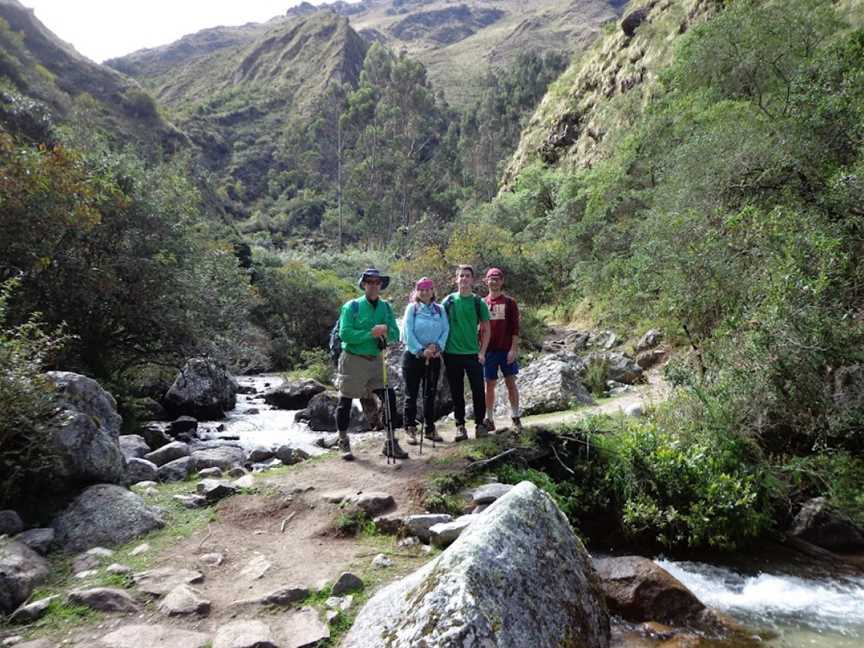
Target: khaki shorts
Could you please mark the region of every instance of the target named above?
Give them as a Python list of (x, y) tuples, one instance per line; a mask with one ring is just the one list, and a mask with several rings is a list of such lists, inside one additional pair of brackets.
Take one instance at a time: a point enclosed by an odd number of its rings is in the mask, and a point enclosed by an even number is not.
[(340, 397), (353, 398), (362, 398), (368, 395), (372, 391), (384, 388), (383, 379), (383, 355), (379, 354), (373, 358), (366, 356), (359, 356), (343, 351), (339, 358), (335, 383), (340, 393)]

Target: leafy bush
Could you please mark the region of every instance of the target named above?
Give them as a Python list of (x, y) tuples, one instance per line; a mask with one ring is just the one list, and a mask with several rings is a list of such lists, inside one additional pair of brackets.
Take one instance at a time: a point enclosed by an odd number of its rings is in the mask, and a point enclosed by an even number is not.
[(332, 385), (335, 377), (335, 368), (328, 351), (321, 349), (311, 349), (300, 352), (300, 358), (298, 367), (288, 373), (292, 379), (311, 379), (326, 385)]
[(588, 365), (583, 376), (582, 380), (586, 388), (596, 397), (601, 398), (606, 394), (606, 378), (609, 366), (608, 360), (604, 357), (594, 358)]
[(0, 411), (4, 412), (0, 420), (0, 508), (20, 506), (23, 496), (38, 497), (32, 485), (47, 481), (54, 466), (54, 456), (51, 450), (52, 445), (44, 424), (53, 415), (52, 386), (42, 372), (49, 360), (69, 339), (61, 330), (47, 331), (36, 313), (27, 322), (14, 326), (7, 325), (6, 310), (10, 296), (20, 283), (16, 280), (7, 280), (0, 288), (0, 402)]

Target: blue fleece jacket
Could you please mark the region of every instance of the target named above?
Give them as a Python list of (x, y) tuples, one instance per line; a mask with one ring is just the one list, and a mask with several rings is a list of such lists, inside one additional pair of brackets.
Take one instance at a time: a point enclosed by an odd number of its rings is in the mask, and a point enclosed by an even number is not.
[(435, 343), (441, 352), (445, 347), (449, 331), (449, 324), (447, 315), (442, 306), (436, 303), (427, 305), (417, 302), (413, 302), (408, 304), (405, 310), (402, 329), (402, 339), (409, 351), (413, 354), (418, 355), (430, 344)]

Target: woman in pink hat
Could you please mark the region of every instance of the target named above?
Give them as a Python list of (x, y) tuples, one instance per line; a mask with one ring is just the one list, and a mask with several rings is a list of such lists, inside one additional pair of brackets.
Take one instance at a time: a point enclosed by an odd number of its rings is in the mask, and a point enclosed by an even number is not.
[(444, 440), (435, 432), (435, 419), (434, 404), (441, 367), (441, 354), (445, 346), (449, 331), (448, 316), (436, 300), (433, 280), (424, 276), (416, 283), (412, 298), (405, 310), (402, 329), (402, 339), (406, 347), (402, 360), (402, 370), (406, 388), (404, 408), (404, 423), (409, 445), (417, 445), (417, 398), (421, 381), (425, 380), (423, 410), (426, 427), (424, 435), (426, 439), (439, 442)]

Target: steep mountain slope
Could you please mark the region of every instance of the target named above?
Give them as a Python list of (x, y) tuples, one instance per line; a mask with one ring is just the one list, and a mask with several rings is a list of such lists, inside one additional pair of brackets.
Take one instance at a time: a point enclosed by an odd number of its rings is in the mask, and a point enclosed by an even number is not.
[(511, 186), (522, 170), (533, 161), (573, 168), (587, 167), (604, 155), (607, 134), (624, 128), (638, 118), (651, 97), (657, 81), (657, 72), (671, 60), (677, 38), (693, 25), (708, 18), (717, 8), (717, 3), (711, 0), (635, 0), (626, 7), (623, 19), (608, 31), (592, 48), (576, 59), (567, 71), (552, 85), (523, 133), (521, 141), (505, 172), (502, 182), (504, 188)]
[(522, 50), (579, 52), (595, 38), (602, 23), (616, 18), (624, 0), (469, 0), (459, 3), (442, 0), (364, 0), (358, 3), (337, 2), (318, 6), (304, 3), (266, 23), (209, 29), (187, 36), (173, 44), (138, 52), (106, 62), (111, 66), (138, 79), (164, 100), (175, 103), (204, 85), (173, 79), (179, 71), (181, 79), (211, 78), (210, 70), (228, 64), (238, 51), (247, 49), (273, 31), (306, 19), (320, 12), (329, 12), (347, 17), (352, 28), (368, 42), (380, 41), (396, 52), (405, 51), (425, 64), (436, 87), (442, 89), (451, 105), (465, 105), (474, 95), (473, 81), (490, 68), (507, 64)]
[[(0, 119), (36, 138), (40, 136), (39, 130), (49, 121), (64, 122), (83, 117), (89, 124), (96, 126), (110, 139), (120, 142), (135, 142), (159, 150), (174, 151), (184, 140), (183, 136), (160, 115), (153, 100), (138, 83), (113, 70), (90, 61), (54, 35), (25, 7), (16, 0), (0, 0), (0, 77), (7, 80), (0, 101)], [(25, 108), (20, 105), (22, 96), (27, 98), (29, 106)]]

